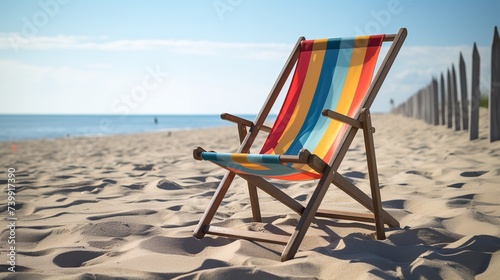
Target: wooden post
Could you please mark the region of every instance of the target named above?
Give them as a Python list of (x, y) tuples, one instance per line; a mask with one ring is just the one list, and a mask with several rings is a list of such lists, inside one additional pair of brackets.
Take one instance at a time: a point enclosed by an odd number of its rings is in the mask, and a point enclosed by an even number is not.
[(460, 53), (459, 66), (460, 76), (461, 96), (462, 118), (462, 124), (463, 130), (468, 130), (469, 121), (468, 102), (467, 86), (466, 75), (465, 63), (461, 51)]
[(490, 121), (489, 125), (490, 129), (489, 138), (491, 143), (492, 142), (500, 139), (500, 40), (498, 30), (495, 26), (494, 32), (494, 36), (492, 44), (491, 65), (491, 85), (489, 101), (489, 109)]
[(422, 91), (423, 107), (424, 115), (424, 119), (426, 123), (429, 123), (429, 112), (430, 104), (428, 96), (428, 86), (426, 86)]
[(453, 121), (453, 103), (451, 85), (451, 76), (450, 71), (448, 68), (447, 75), (447, 128), (452, 128), (453, 124), (452, 119)]
[(433, 110), (433, 124), (435, 125), (439, 125), (439, 110), (438, 91), (438, 84), (437, 79), (433, 78), (432, 83), (432, 90)]
[(420, 119), (420, 110), (421, 106), (420, 103), (419, 90), (418, 92), (414, 94), (414, 118), (419, 119)]
[(413, 93), (412, 100), (413, 105), (412, 108), (412, 117), (418, 119), (418, 111), (419, 107), (418, 100), (418, 92), (414, 94)]
[(471, 103), (470, 128), (470, 140), (474, 140), (478, 138), (479, 123), (480, 93), (480, 58), (477, 47), (475, 42), (473, 47), (472, 62), (472, 72)]
[(410, 100), (410, 109), (409, 116), (415, 118), (416, 118), (416, 114), (415, 113), (416, 109), (414, 108), (416, 108), (416, 104), (414, 103), (416, 103), (415, 98), (416, 100), (416, 96), (415, 94), (411, 96), (409, 100)]
[(427, 107), (427, 122), (432, 125), (434, 116), (433, 117), (434, 112), (433, 107), (434, 107), (434, 103), (432, 89), (432, 82), (427, 85), (426, 89), (425, 93), (426, 91)]
[(428, 107), (426, 95), (427, 95), (426, 93), (427, 89), (425, 88), (423, 88), (420, 93), (421, 99), (421, 110), (422, 114), (421, 116), (424, 121), (427, 122), (427, 109)]
[(445, 85), (444, 76), (442, 72), (441, 75), (440, 83), (441, 101), (441, 124), (444, 125), (446, 124), (445, 111), (446, 106), (446, 102), (445, 95), (446, 97), (445, 89)]
[(429, 98), (429, 86), (427, 85), (423, 90), (424, 101), (425, 113), (425, 119), (426, 123), (430, 124), (430, 115), (431, 111), (430, 109), (432, 106), (431, 101)]
[(426, 112), (425, 111), (426, 108), (425, 99), (424, 89), (421, 88), (418, 93), (419, 102), (419, 106), (420, 116), (419, 114), (420, 119), (425, 121)]
[(456, 73), (453, 63), (452, 66), (452, 74), (451, 72), (452, 77), (451, 79), (452, 83), (451, 86), (452, 90), (453, 104), (453, 108), (455, 124), (455, 130), (460, 130), (460, 104), (458, 98), (458, 93), (456, 79)]
[(414, 95), (414, 107), (415, 113), (414, 111), (415, 117), (416, 118), (420, 118), (421, 110), (420, 112), (421, 106), (419, 99), (420, 100), (418, 92)]
[(426, 122), (429, 124), (433, 123), (432, 122), (432, 115), (433, 109), (432, 111), (433, 105), (433, 100), (430, 98), (432, 93), (430, 91), (430, 85), (429, 83), (425, 89), (424, 89), (426, 104), (424, 105), (426, 108)]

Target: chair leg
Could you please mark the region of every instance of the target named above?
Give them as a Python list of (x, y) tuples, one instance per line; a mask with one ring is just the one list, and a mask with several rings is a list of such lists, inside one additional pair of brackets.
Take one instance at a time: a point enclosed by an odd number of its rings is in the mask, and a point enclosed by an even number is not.
[(377, 168), (375, 152), (374, 145), (374, 137), (373, 139), (374, 128), (372, 127), (370, 113), (368, 109), (363, 109), (361, 113), (362, 121), (362, 125), (365, 145), (369, 176), (371, 192), (372, 197), (375, 222), (376, 225), (377, 239), (382, 240), (386, 238), (385, 234), (384, 225), (382, 214), (381, 199)]
[(333, 178), (333, 173), (331, 168), (327, 168), (324, 173), (325, 175), (320, 181), (312, 196), (302, 214), (300, 219), (285, 248), (283, 252), (281, 257), (281, 261), (285, 261), (293, 259), (308, 229), (314, 218)]
[(250, 200), (252, 211), (253, 221), (256, 222), (262, 222), (259, 200), (258, 196), (257, 187), (249, 182), (248, 183), (248, 188)]
[[(248, 182), (248, 187), (251, 206), (253, 219), (254, 222), (262, 222), (260, 208), (258, 197), (257, 187), (249, 182)], [(241, 124), (238, 124), (238, 131), (240, 142), (240, 144), (242, 144), (247, 134), (247, 130), (245, 126)]]
[(195, 230), (193, 236), (199, 239), (203, 238), (205, 234), (204, 227), (209, 225), (214, 216), (224, 197), (227, 191), (235, 176), (235, 172), (227, 172), (221, 181), (209, 204), (206, 209)]

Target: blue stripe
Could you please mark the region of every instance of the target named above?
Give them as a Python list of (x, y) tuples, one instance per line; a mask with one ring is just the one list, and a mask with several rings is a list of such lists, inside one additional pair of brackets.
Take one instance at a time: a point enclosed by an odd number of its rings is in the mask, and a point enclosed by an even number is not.
[[(247, 161), (253, 163), (259, 164), (261, 163), (280, 164), (279, 155), (263, 154), (242, 154), (246, 155)], [(216, 161), (221, 162), (234, 162), (232, 158), (233, 153), (228, 153), (206, 152), (202, 152), (201, 155), (204, 160)]]
[(204, 152), (200, 154), (204, 160), (208, 160), (223, 166), (237, 170), (240, 172), (254, 175), (265, 176), (281, 176), (286, 175), (297, 174), (301, 173), (301, 171), (288, 166), (282, 164), (279, 160), (279, 155), (269, 155), (253, 154), (249, 154), (247, 158), (249, 162), (255, 163), (261, 166), (270, 169), (268, 170), (256, 170), (245, 167), (238, 163), (233, 161), (231, 156), (234, 154), (228, 153)]
[[(328, 97), (324, 104), (324, 109), (336, 110), (336, 108), (343, 90), (354, 46), (354, 40), (350, 38), (348, 39), (342, 39), (339, 47), (340, 49), (333, 74), (332, 81), (328, 93)], [(312, 152), (320, 142), (327, 128), (331, 121), (329, 118), (321, 117), (312, 132), (304, 146), (309, 147), (308, 149)]]
[(281, 163), (279, 159), (279, 155), (263, 154), (250, 154), (246, 157), (249, 162), (258, 164), (263, 163), (280, 164), (281, 166)]
[[(326, 118), (321, 115), (322, 110), (326, 109), (325, 104), (331, 97), (331, 93), (330, 91), (339, 55), (339, 48), (341, 44), (341, 39), (330, 39), (327, 43), (326, 52), (324, 58), (321, 72), (311, 105), (304, 123), (299, 132), (297, 137), (286, 152), (285, 154), (296, 155), (302, 148), (306, 148), (312, 151), (319, 142), (313, 141), (315, 145), (311, 145), (310, 141), (308, 141), (312, 133), (318, 135), (322, 134), (327, 124)], [(320, 130), (315, 133), (316, 130)]]

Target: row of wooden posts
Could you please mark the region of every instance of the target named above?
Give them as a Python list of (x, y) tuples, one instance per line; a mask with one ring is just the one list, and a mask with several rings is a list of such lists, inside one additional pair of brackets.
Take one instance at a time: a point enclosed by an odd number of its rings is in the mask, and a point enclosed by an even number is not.
[[(480, 86), (480, 57), (475, 43), (474, 43), (472, 55), (472, 64), (471, 95), (469, 100), (466, 73), (466, 66), (462, 54), (460, 54), (458, 74), (461, 78), (458, 84), (457, 75), (454, 64), (447, 72), (445, 76), (442, 72), (439, 79), (433, 78), (431, 82), (412, 96), (405, 102), (393, 109), (393, 113), (398, 113), (410, 117), (421, 119), (430, 124), (437, 125), (446, 125), (448, 128), (458, 130), (469, 130), (470, 140), (477, 139), (479, 126)], [(497, 27), (495, 27), (491, 52), (491, 81), (490, 90), (488, 98), (489, 138), (490, 142), (500, 140), (500, 40)], [(460, 87), (460, 100), (459, 98), (458, 89)]]

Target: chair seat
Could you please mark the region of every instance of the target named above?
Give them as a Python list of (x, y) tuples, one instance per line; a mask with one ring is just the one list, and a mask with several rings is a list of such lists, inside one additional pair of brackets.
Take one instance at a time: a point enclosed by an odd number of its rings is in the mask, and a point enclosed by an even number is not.
[(282, 163), (280, 160), (280, 155), (266, 154), (225, 153), (209, 152), (202, 152), (201, 157), (205, 160), (209, 160), (230, 170), (236, 173), (243, 174), (255, 175), (269, 178), (287, 180), (308, 180), (321, 178), (321, 174), (318, 173), (306, 164), (300, 163)]

